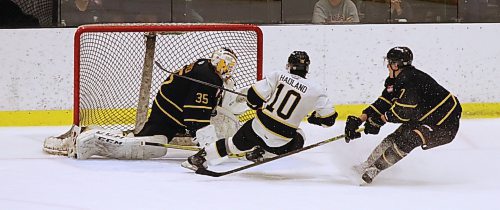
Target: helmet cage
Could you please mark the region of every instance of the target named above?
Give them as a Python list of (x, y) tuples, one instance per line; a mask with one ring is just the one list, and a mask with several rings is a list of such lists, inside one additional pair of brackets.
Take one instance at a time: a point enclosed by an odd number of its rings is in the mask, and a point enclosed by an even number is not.
[(234, 72), (237, 62), (237, 58), (233, 51), (227, 48), (222, 48), (217, 50), (212, 54), (211, 59), (211, 63), (216, 69), (216, 71), (221, 77), (230, 78)]

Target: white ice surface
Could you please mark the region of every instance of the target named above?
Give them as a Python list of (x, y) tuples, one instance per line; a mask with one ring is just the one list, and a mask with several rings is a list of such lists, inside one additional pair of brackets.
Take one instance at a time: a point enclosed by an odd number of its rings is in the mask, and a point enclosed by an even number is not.
[[(0, 209), (46, 209), (50, 210), (63, 209), (173, 209), (285, 209), (316, 210), (321, 209), (362, 210), (390, 209), (419, 210), (433, 209), (440, 210), (500, 210), (500, 139), (497, 132), (500, 128), (500, 119), (486, 120), (463, 120), (457, 137), (451, 144), (425, 151), (418, 148), (400, 162), (382, 173), (368, 186), (353, 185), (347, 177), (349, 167), (363, 160), (383, 137), (395, 129), (395, 125), (384, 126), (379, 136), (365, 136), (348, 144), (341, 140), (247, 170), (223, 177), (215, 178), (197, 175), (179, 166), (192, 152), (170, 150), (166, 157), (161, 159), (138, 161), (128, 161), (97, 159), (81, 161), (59, 156), (51, 156), (42, 152), (42, 142), (45, 137), (64, 133), (69, 127), (0, 127)], [(339, 122), (333, 128), (327, 129), (307, 124), (302, 125), (307, 137), (306, 144), (311, 144), (342, 133), (344, 122)], [(211, 168), (219, 171), (236, 167), (246, 162), (233, 161)]]

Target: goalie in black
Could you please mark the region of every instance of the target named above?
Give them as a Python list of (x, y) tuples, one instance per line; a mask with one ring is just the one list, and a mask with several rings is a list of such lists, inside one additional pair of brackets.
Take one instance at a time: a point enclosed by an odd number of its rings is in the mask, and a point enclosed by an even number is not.
[(333, 125), (338, 115), (331, 100), (326, 96), (318, 85), (313, 81), (306, 79), (310, 62), (309, 57), (305, 51), (294, 51), (289, 57), (287, 65), (288, 72), (276, 71), (270, 74), (264, 79), (254, 84), (248, 89), (246, 100), (250, 108), (257, 110), (256, 117), (243, 125), (233, 137), (218, 140), (206, 146), (200, 151), (183, 162), (181, 166), (195, 171), (202, 168), (207, 168), (209, 164), (218, 164), (227, 156), (245, 154), (246, 159), (252, 161), (259, 161), (269, 157), (284, 154), (303, 147), (304, 143), (304, 135), (298, 124), (312, 111), (308, 121), (313, 124), (328, 127)]
[[(222, 94), (222, 89), (204, 85), (200, 82), (208, 83), (222, 88), (224, 81), (230, 78), (236, 65), (237, 57), (231, 49), (222, 48), (213, 52), (210, 59), (199, 59), (192, 63), (171, 74), (162, 84), (154, 100), (151, 113), (142, 130), (134, 136), (124, 136), (118, 131), (95, 129), (83, 132), (77, 137), (72, 149), (67, 154), (80, 159), (86, 159), (94, 155), (120, 159), (145, 159), (164, 156), (168, 148), (155, 146), (141, 145), (144, 141), (163, 144), (169, 143), (178, 134), (186, 134), (189, 139), (196, 136), (198, 131), (209, 132), (202, 129), (209, 129), (210, 120)], [(191, 81), (187, 78), (195, 79), (202, 82)], [(215, 135), (215, 129), (210, 135)]]
[(345, 129), (346, 143), (361, 136), (356, 130), (364, 121), (365, 134), (378, 134), (381, 127), (387, 122), (402, 124), (399, 128), (385, 138), (373, 151), (367, 160), (354, 168), (360, 175), (364, 182), (371, 183), (378, 174), (402, 159), (415, 148), (420, 147), (425, 150), (449, 143), (454, 139), (459, 127), (462, 109), (458, 99), (446, 89), (440, 85), (430, 76), (412, 66), (413, 54), (408, 47), (394, 47), (388, 51), (386, 58), (389, 75), (385, 82), (385, 88), (380, 97), (362, 112), (360, 116), (348, 116)]

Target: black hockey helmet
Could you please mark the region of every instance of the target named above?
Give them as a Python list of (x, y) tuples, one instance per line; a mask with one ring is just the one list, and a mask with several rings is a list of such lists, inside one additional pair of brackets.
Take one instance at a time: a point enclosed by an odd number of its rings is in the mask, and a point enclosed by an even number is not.
[(386, 58), (389, 64), (393, 63), (397, 63), (398, 67), (410, 66), (412, 65), (413, 55), (412, 51), (407, 47), (394, 47), (389, 50), (387, 54)]
[(309, 57), (306, 52), (302, 51), (293, 51), (288, 58), (288, 66), (290, 73), (298, 75), (304, 77), (308, 72), (308, 70), (310, 62)]

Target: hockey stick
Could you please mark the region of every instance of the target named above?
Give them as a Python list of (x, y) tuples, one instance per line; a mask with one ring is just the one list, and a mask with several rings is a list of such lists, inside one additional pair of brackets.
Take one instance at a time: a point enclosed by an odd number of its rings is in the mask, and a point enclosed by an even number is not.
[(141, 144), (142, 145), (156, 146), (168, 148), (183, 150), (192, 151), (199, 151), (200, 149), (199, 147), (195, 146), (186, 146), (171, 144), (165, 144), (154, 142), (150, 142), (142, 141)]
[(161, 65), (159, 62), (155, 61), (155, 64), (162, 70), (166, 72), (174, 75), (178, 77), (182, 78), (198, 83), (211, 87), (215, 88), (229, 92), (242, 96), (246, 97), (248, 95), (238, 92), (219, 86), (203, 81), (192, 78), (174, 73), (174, 72), (169, 71), (162, 66)]
[[(338, 136), (319, 142), (290, 152), (270, 158), (262, 160), (264, 161), (257, 162), (240, 167), (228, 171), (222, 172), (217, 172), (211, 171), (202, 167), (197, 169), (195, 172), (196, 174), (205, 175), (213, 177), (218, 177), (223, 176), (244, 170), (250, 168), (269, 162), (279, 159), (304, 151), (323, 145), (337, 140), (345, 138), (345, 134), (343, 134)], [(361, 128), (356, 131), (360, 132), (364, 130), (364, 128)]]
[[(141, 144), (142, 145), (156, 146), (168, 148), (183, 150), (190, 151), (198, 151), (202, 149), (196, 146), (186, 146), (171, 144), (165, 144), (154, 142), (150, 142), (142, 141)], [(230, 154), (229, 157), (232, 158), (240, 158), (245, 157), (246, 153), (242, 153), (240, 154)]]

